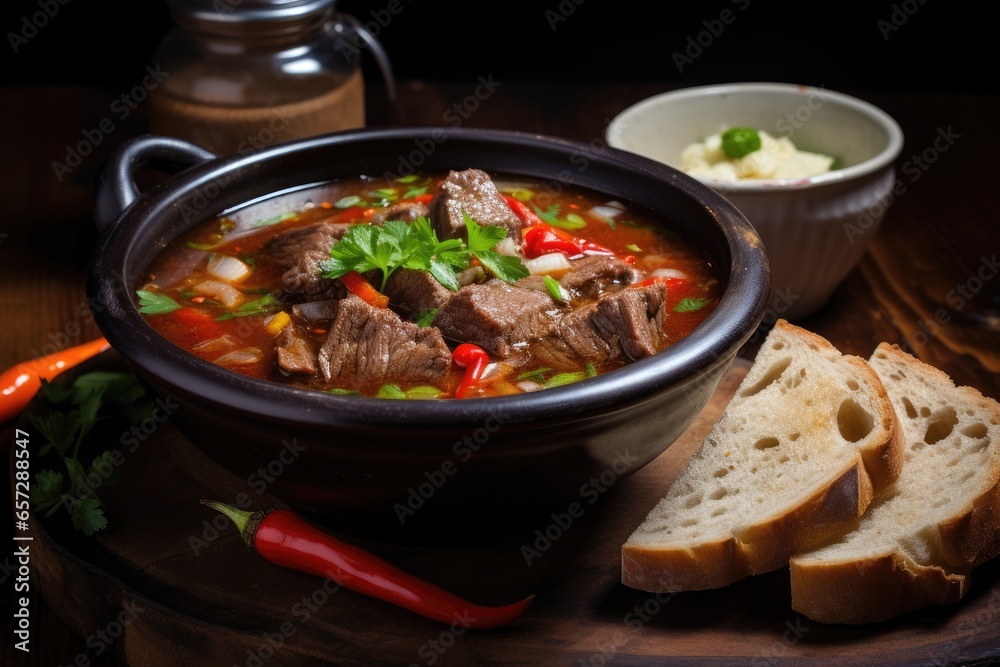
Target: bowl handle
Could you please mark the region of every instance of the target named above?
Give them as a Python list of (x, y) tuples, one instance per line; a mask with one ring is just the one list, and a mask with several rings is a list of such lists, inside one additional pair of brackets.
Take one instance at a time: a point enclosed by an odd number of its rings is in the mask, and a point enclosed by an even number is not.
[(159, 170), (172, 175), (192, 166), (216, 158), (215, 154), (194, 144), (171, 137), (151, 135), (142, 135), (126, 141), (111, 154), (101, 171), (96, 185), (94, 208), (95, 223), (102, 234), (142, 195), (135, 181), (135, 174), (148, 165), (155, 166)]

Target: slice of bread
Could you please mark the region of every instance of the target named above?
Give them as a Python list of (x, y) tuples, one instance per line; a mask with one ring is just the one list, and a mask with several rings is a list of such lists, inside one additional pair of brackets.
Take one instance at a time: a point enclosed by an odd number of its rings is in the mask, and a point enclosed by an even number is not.
[(829, 545), (792, 557), (790, 571), (793, 609), (816, 621), (854, 624), (886, 620), (927, 605), (956, 603), (969, 589), (969, 571), (1000, 553), (1000, 404), (970, 387), (956, 387), (949, 376), (891, 345), (882, 342), (869, 361), (882, 378), (902, 422), (905, 439), (903, 471), (896, 483), (875, 499), (856, 531)]
[(780, 319), (766, 337), (748, 374), (698, 450), (664, 496), (622, 546), (621, 582), (627, 586), (655, 593), (720, 588), (744, 577), (785, 567), (793, 554), (853, 529), (875, 493), (896, 480), (902, 462), (901, 439), (897, 419), (881, 381), (863, 358), (842, 354), (824, 338)]

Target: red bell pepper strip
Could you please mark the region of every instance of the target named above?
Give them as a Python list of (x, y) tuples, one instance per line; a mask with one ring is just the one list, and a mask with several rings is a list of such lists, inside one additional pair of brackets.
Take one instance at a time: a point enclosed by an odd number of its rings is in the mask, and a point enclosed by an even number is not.
[(543, 223), (541, 219), (532, 209), (519, 199), (509, 195), (504, 195), (504, 198), (508, 205), (520, 219), (523, 225), (531, 227)]
[(489, 363), (489, 355), (484, 349), (477, 345), (469, 343), (462, 343), (456, 347), (452, 354), (453, 361), (465, 370), (464, 377), (455, 392), (455, 398), (466, 398), (471, 391), (479, 386), (484, 372)]
[(97, 339), (28, 361), (17, 363), (0, 374), (0, 424), (16, 416), (25, 408), (41, 387), (42, 380), (50, 381), (63, 372), (108, 349), (111, 345), (101, 336)]
[(380, 292), (366, 279), (359, 272), (351, 270), (338, 278), (352, 294), (353, 293), (371, 305), (377, 307), (387, 307), (389, 302), (388, 297)]
[(338, 539), (292, 510), (280, 508), (254, 512), (244, 511), (212, 500), (201, 500), (202, 503), (223, 513), (233, 520), (246, 544), (267, 560), (278, 565), (314, 575), (327, 577), (346, 588), (396, 605), (431, 619), (450, 624), (459, 619), (477, 629), (494, 628), (508, 624), (520, 617), (533, 601), (534, 595), (511, 604), (497, 607), (474, 604), (457, 595), (404, 571), (366, 550)]

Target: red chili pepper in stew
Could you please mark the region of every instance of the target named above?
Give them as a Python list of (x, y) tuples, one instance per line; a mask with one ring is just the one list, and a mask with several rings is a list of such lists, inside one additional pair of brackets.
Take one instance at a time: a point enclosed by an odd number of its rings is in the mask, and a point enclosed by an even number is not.
[(453, 361), (461, 367), (465, 368), (465, 374), (455, 393), (455, 398), (466, 398), (471, 391), (478, 387), (489, 361), (488, 353), (484, 349), (477, 345), (469, 343), (462, 343), (456, 347), (452, 354)]
[(202, 499), (202, 503), (223, 513), (233, 520), (246, 544), (267, 560), (281, 566), (332, 579), (339, 585), (363, 594), (389, 602), (434, 620), (450, 623), (460, 620), (470, 627), (480, 629), (499, 627), (510, 623), (520, 617), (533, 601), (534, 595), (508, 605), (496, 607), (479, 605), (402, 570), (374, 554), (338, 539), (293, 511), (281, 508), (252, 512), (241, 510), (216, 501)]
[(561, 252), (571, 257), (584, 254), (616, 254), (611, 250), (594, 242), (575, 237), (564, 230), (552, 226), (545, 223), (540, 223), (522, 231), (522, 247), (526, 257), (531, 258), (554, 252)]

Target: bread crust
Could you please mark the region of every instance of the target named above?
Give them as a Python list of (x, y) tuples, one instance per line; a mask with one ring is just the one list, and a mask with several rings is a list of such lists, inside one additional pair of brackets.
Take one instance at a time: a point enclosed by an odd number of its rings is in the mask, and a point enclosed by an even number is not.
[(622, 583), (630, 587), (651, 592), (674, 592), (720, 588), (748, 576), (765, 573), (785, 566), (794, 553), (851, 530), (874, 496), (871, 478), (860, 461), (848, 467), (827, 485), (798, 505), (767, 521), (742, 527), (726, 539), (698, 544), (686, 549), (672, 548), (647, 548), (627, 543), (622, 548)]
[(777, 515), (773, 515), (762, 521), (735, 528), (729, 536), (717, 540), (677, 547), (666, 545), (649, 547), (628, 540), (622, 547), (622, 583), (630, 587), (651, 592), (673, 592), (719, 588), (751, 575), (759, 574), (787, 566), (792, 554), (853, 530), (874, 496), (897, 478), (903, 465), (902, 434), (891, 400), (879, 377), (863, 358), (849, 355), (842, 355), (823, 337), (780, 319), (773, 327), (779, 332), (796, 337), (816, 351), (833, 352), (874, 390), (878, 417), (877, 429), (885, 435), (881, 438), (873, 437), (866, 447), (859, 449), (855, 460), (836, 471), (829, 471), (828, 482), (806, 498)]
[[(931, 604), (954, 604), (965, 596), (971, 584), (970, 574), (975, 567), (1000, 554), (1000, 455), (989, 458), (987, 478), (989, 486), (973, 496), (953, 515), (930, 525), (936, 526), (937, 531), (923, 531), (936, 537), (930, 563), (917, 563), (898, 547), (860, 558), (840, 560), (820, 560), (807, 553), (790, 558), (790, 574), (793, 609), (818, 622), (849, 624), (861, 624), (888, 620)], [(891, 358), (895, 364), (916, 368), (954, 396), (952, 404), (975, 409), (986, 419), (1000, 424), (1000, 404), (987, 398), (972, 387), (953, 387), (953, 381), (947, 374), (918, 360), (894, 345), (883, 343), (875, 351)]]

